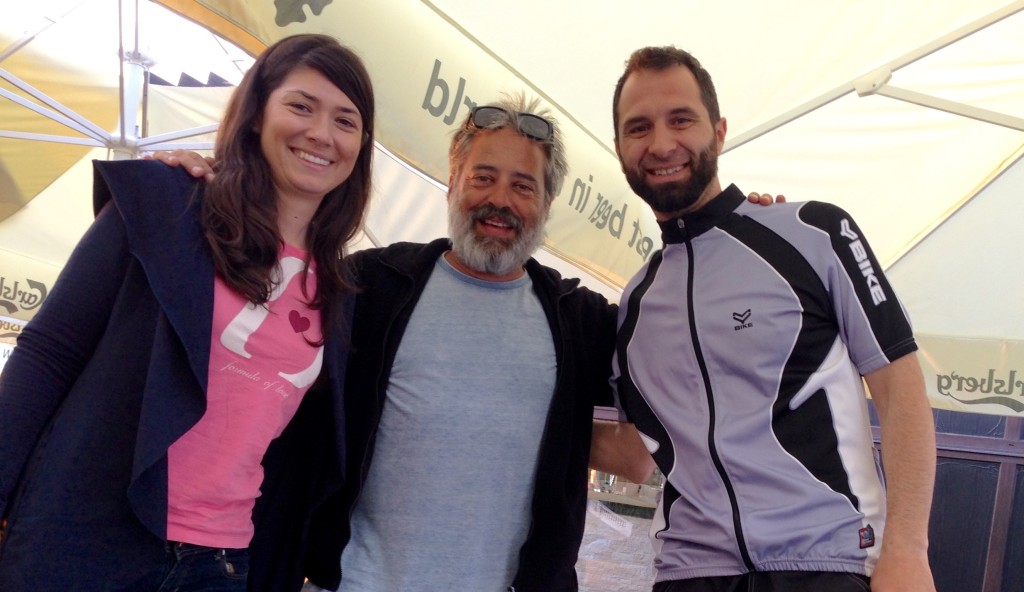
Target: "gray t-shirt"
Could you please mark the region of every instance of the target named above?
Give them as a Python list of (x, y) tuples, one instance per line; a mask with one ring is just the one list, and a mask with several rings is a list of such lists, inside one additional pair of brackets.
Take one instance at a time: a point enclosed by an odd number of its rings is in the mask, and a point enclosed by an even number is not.
[(518, 552), (528, 533), (537, 455), (554, 388), (556, 364), (551, 332), (528, 275), (510, 282), (488, 282), (469, 277), (453, 268), (440, 258), (413, 313), (394, 361), (368, 476), (352, 515), (352, 537), (341, 558), (343, 592), (439, 591), (443, 590), (504, 591), (510, 584), (517, 568)]

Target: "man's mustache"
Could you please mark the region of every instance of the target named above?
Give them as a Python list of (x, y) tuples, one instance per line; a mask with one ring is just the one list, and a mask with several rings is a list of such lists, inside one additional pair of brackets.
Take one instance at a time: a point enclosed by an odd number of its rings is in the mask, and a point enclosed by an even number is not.
[(499, 208), (490, 204), (485, 204), (473, 209), (470, 213), (470, 217), (473, 222), (480, 222), (492, 217), (496, 217), (516, 231), (521, 231), (523, 227), (523, 221), (507, 207)]

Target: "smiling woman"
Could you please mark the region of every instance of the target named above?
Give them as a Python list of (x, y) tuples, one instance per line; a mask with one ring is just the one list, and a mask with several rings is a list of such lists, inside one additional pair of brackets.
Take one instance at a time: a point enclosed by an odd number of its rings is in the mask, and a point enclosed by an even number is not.
[[(6, 521), (0, 542), (0, 589), (152, 590), (211, 591), (285, 590), (301, 581), (300, 564), (337, 566), (337, 551), (315, 558), (298, 556), (303, 529), (317, 509), (311, 500), (323, 500), (339, 490), (342, 454), (332, 435), (343, 430), (341, 387), (352, 297), (340, 248), (358, 231), (368, 202), (374, 107), (372, 85), (360, 59), (329, 36), (299, 34), (274, 44), (255, 61), (230, 100), (217, 143), (218, 175), (206, 184), (183, 173), (148, 161), (97, 162), (94, 202), (99, 212), (37, 316), (23, 330), (0, 380), (0, 517)], [(283, 500), (279, 507), (256, 506), (257, 498)], [(62, 569), (52, 570), (53, 552), (61, 558)], [(272, 464), (270, 458), (289, 458), (288, 464)]]
[(364, 140), (362, 118), (359, 110), (349, 97), (317, 70), (306, 67), (294, 69), (268, 99), (260, 126), (260, 139), (262, 151), (270, 167), (278, 201), (278, 224), (286, 243), (305, 249), (305, 229), (324, 196), (348, 178), (352, 171)]

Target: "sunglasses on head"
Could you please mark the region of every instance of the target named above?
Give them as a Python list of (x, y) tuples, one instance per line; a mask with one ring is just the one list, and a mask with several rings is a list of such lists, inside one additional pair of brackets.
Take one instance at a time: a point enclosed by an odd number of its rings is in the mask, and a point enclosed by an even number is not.
[[(543, 142), (549, 142), (553, 136), (553, 126), (551, 122), (535, 114), (519, 112), (514, 114), (518, 129), (523, 134), (532, 139)], [(479, 106), (472, 109), (470, 121), (476, 128), (491, 128), (495, 123), (507, 121), (512, 114), (502, 108), (493, 106)]]

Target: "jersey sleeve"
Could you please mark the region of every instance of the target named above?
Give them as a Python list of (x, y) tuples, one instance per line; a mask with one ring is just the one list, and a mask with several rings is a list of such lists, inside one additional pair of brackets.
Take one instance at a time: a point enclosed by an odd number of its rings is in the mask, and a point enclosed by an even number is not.
[(839, 207), (821, 202), (810, 202), (801, 208), (799, 216), (804, 223), (819, 230), (828, 238), (830, 249), (822, 249), (830, 256), (819, 264), (825, 266), (824, 277), (835, 311), (840, 332), (854, 362), (863, 376), (917, 349), (908, 315), (887, 279), (881, 266), (863, 233), (851, 216)]

